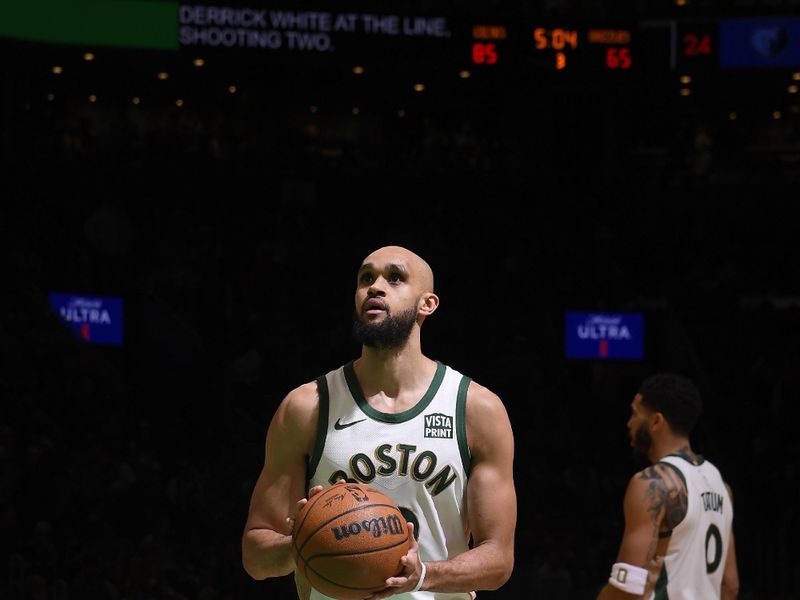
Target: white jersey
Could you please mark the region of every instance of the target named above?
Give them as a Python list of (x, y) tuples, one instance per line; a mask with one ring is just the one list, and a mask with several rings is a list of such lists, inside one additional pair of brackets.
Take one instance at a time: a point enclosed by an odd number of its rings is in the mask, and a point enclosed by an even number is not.
[(732, 525), (733, 511), (730, 495), (718, 469), (708, 461), (699, 457), (697, 465), (677, 455), (670, 455), (659, 460), (676, 469), (685, 482), (687, 490), (687, 513), (683, 520), (672, 530), (661, 573), (651, 599), (656, 600), (709, 600), (720, 599), (721, 585)]
[[(396, 414), (383, 413), (369, 406), (362, 392), (351, 362), (317, 379), (319, 394), (319, 417), (316, 444), (308, 466), (309, 486), (320, 485), (327, 486), (342, 478), (366, 484), (383, 492), (397, 503), (407, 520), (414, 523), (421, 561), (440, 561), (455, 557), (469, 549), (470, 534), (467, 523), (465, 492), (470, 461), (466, 437), (465, 412), (467, 390), (471, 379), (440, 362), (429, 388), (420, 401), (409, 410)], [(473, 597), (470, 593), (420, 592), (393, 595), (397, 600), (468, 600)], [(322, 600), (328, 597), (312, 589), (308, 600)]]

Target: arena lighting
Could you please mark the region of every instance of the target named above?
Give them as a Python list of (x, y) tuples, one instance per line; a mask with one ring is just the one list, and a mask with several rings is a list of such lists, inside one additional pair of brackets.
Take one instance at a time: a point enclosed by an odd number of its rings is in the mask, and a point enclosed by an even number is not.
[(176, 107), (181, 108), (184, 106), (184, 101), (181, 99), (177, 99), (175, 102)]
[(739, 117), (735, 111), (731, 111), (728, 115), (729, 120), (734, 121)]
[(688, 88), (682, 88), (680, 91), (680, 95), (685, 97), (691, 95), (691, 90)]
[(800, 72), (794, 72), (792, 78), (796, 81), (800, 81)]
[(405, 117), (406, 113), (407, 112), (403, 109), (399, 109), (397, 113), (397, 115), (400, 119), (401, 118)]
[(95, 94), (91, 94), (90, 96), (89, 94), (89, 99), (90, 103), (94, 103), (97, 101), (97, 97)]
[(352, 109), (352, 113), (355, 117), (356, 116), (360, 114), (360, 108), (358, 107), (353, 107)]
[(193, 61), (193, 65), (196, 67), (202, 67), (206, 64), (205, 63), (204, 59), (200, 58), (195, 58)]
[(157, 74), (157, 78), (160, 80), (166, 80), (169, 78), (169, 74), (166, 72), (162, 71)]
[(357, 65), (353, 67), (352, 72), (357, 75), (360, 75), (364, 73), (364, 67)]
[(235, 94), (237, 91), (237, 86), (233, 85), (230, 85), (228, 88), (228, 92), (231, 94)]
[(789, 86), (788, 86), (787, 90), (789, 94), (797, 94), (800, 89), (797, 85), (791, 85)]
[(52, 93), (48, 93), (47, 96), (47, 100), (51, 102), (55, 99), (55, 95)]
[(132, 98), (132, 102), (134, 105), (138, 105), (141, 103), (141, 99), (138, 97), (136, 96)]
[(96, 58), (94, 54), (90, 52), (87, 52), (83, 54), (83, 59), (88, 62), (92, 61)]
[(782, 118), (782, 114), (781, 111), (774, 111), (772, 114), (773, 119), (775, 120), (779, 120)]
[(467, 70), (461, 70), (459, 73), (459, 77), (462, 79), (466, 79), (470, 77), (471, 77), (471, 72)]
[(309, 111), (313, 114), (315, 114), (318, 112), (318, 108), (316, 105), (312, 105), (309, 107)]
[(680, 77), (680, 83), (686, 85), (690, 84), (692, 80), (691, 76), (687, 75), (684, 75)]
[(414, 91), (419, 92), (421, 92), (425, 90), (425, 85), (421, 83), (415, 83), (413, 87)]
[(63, 67), (59, 65), (56, 65), (51, 68), (51, 72), (56, 75), (59, 75), (63, 73)]

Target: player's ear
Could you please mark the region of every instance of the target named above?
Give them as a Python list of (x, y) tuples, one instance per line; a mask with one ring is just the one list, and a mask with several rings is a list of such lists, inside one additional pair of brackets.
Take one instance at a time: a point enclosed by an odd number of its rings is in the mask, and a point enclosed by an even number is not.
[(661, 412), (655, 412), (651, 414), (650, 423), (650, 427), (652, 431), (659, 431), (663, 429), (666, 425), (666, 420)]
[(425, 316), (429, 316), (438, 308), (439, 302), (439, 298), (432, 292), (424, 293), (420, 300), (418, 310), (421, 315)]

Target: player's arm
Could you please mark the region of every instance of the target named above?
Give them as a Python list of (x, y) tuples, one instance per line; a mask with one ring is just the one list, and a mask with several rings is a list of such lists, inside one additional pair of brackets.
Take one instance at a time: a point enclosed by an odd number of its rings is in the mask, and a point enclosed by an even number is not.
[(652, 589), (658, 574), (654, 569), (660, 564), (655, 557), (661, 528), (671, 529), (679, 523), (686, 514), (687, 504), (685, 485), (671, 468), (660, 464), (656, 464), (634, 475), (627, 486), (623, 503), (625, 523), (624, 531), (616, 562), (613, 566), (611, 577), (598, 596), (598, 600), (629, 600), (642, 597), (646, 590)]
[[(499, 397), (474, 381), (470, 383), (466, 405), (466, 421), (468, 444), (471, 456), (466, 505), (469, 525), (473, 540), (473, 547), (462, 554), (445, 561), (425, 561), (425, 573), (420, 590), (442, 592), (462, 592), (498, 589), (510, 578), (514, 562), (514, 539), (517, 515), (517, 505), (513, 474), (514, 443), (512, 430), (506, 410)], [(412, 541), (412, 551), (401, 560), (406, 568), (404, 575), (387, 579), (388, 587), (367, 597), (374, 600), (413, 590), (420, 580), (422, 572), (415, 545)]]
[(290, 574), (295, 568), (290, 554), (291, 524), (286, 518), (297, 515), (298, 501), (306, 496), (306, 465), (317, 429), (318, 397), (316, 383), (312, 382), (299, 387), (288, 394), (281, 403), (272, 418), (266, 436), (264, 464), (253, 490), (242, 540), (242, 558), (245, 571), (252, 577), (258, 580)]
[[(723, 574), (721, 588), (721, 600), (736, 600), (739, 592), (739, 578), (735, 546), (733, 529), (731, 529), (729, 537), (728, 549)], [(729, 497), (732, 503), (732, 491), (728, 485), (728, 489)]]
[(428, 573), (422, 589), (446, 592), (498, 589), (509, 580), (514, 564), (514, 542), (517, 517), (517, 503), (513, 472), (514, 440), (512, 428), (505, 407), (499, 397), (489, 390), (473, 381), (470, 385), (466, 405), (466, 422), (468, 443), (471, 455), (471, 465), (467, 488), (467, 509), (469, 525), (473, 540), (473, 548), (449, 561), (428, 563)]

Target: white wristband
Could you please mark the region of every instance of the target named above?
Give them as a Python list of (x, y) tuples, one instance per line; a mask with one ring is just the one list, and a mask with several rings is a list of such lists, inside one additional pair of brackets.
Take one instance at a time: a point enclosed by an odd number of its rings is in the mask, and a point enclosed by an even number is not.
[(644, 593), (648, 577), (648, 572), (646, 569), (632, 565), (618, 562), (613, 565), (609, 581), (611, 585), (623, 591), (631, 594), (640, 595)]
[(412, 593), (420, 590), (423, 584), (426, 574), (426, 566), (424, 562), (420, 561), (422, 572), (416, 586), (412, 591)]

